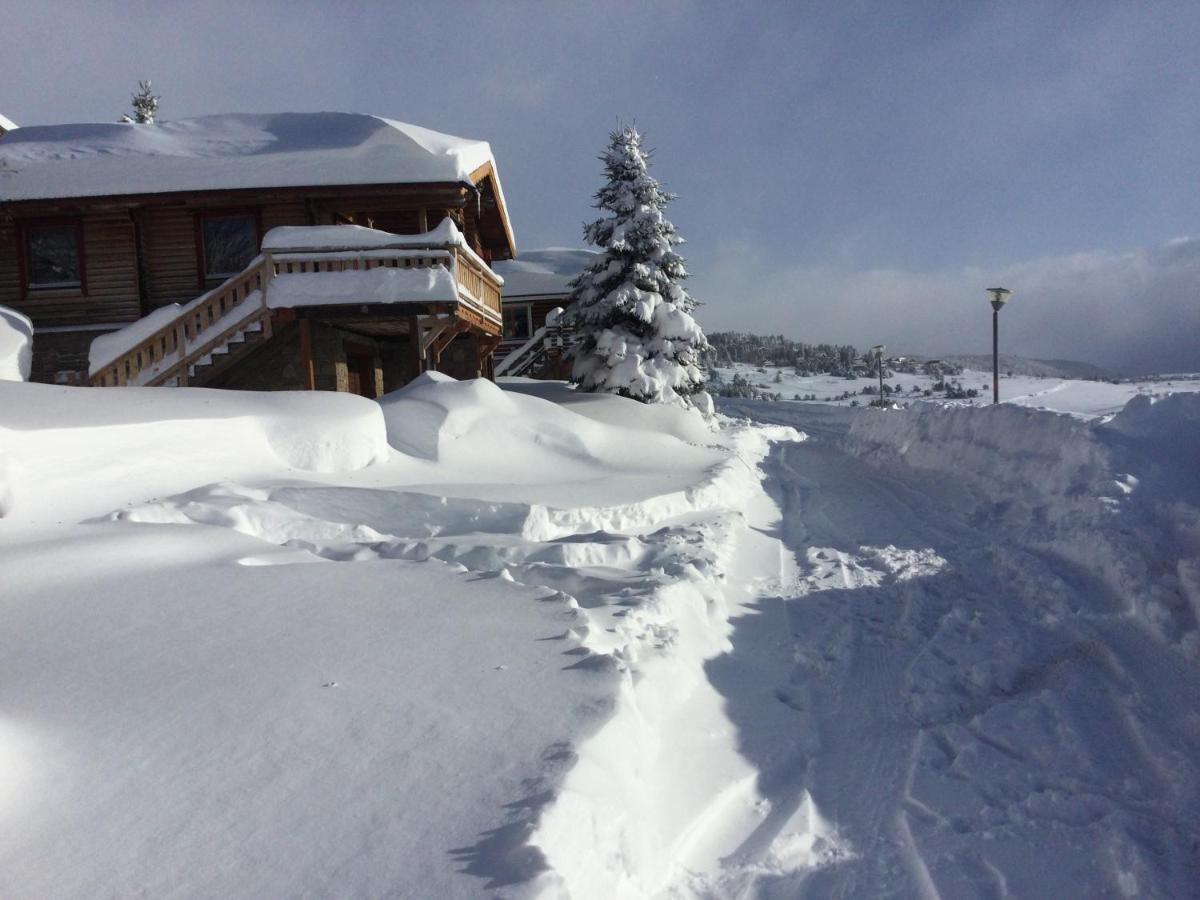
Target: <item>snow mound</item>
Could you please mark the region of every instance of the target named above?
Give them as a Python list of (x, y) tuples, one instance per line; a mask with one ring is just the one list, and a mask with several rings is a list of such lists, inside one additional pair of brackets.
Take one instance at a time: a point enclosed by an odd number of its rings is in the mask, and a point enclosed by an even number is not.
[(1200, 393), (1179, 393), (1161, 397), (1137, 396), (1124, 409), (1110, 420), (1097, 426), (1096, 433), (1113, 447), (1122, 469), (1137, 467), (1141, 469), (1139, 490), (1144, 495), (1154, 492), (1162, 499), (1183, 500), (1200, 507)]
[(380, 400), (392, 446), (408, 454), (452, 466), (473, 467), (488, 473), (489, 478), (506, 477), (523, 480), (545, 481), (593, 478), (604, 472), (659, 472), (668, 459), (688, 469), (712, 464), (717, 457), (710, 451), (683, 443), (679, 435), (711, 437), (698, 414), (644, 405), (617, 397), (601, 411), (595, 403), (561, 405), (543, 398), (548, 395), (576, 397), (568, 388), (525, 389), (525, 385), (500, 387), (484, 379), (461, 381), (431, 371)]
[(1200, 443), (1200, 394), (1184, 393), (1158, 398), (1137, 396), (1109, 421), (1085, 422), (1071, 416), (1004, 405), (972, 409), (925, 406), (856, 416), (845, 441), (848, 450), (874, 466), (907, 466), (968, 487), (977, 498), (972, 523), (1035, 545), (1091, 572), (1107, 592), (1162, 642), (1180, 648), (1192, 659), (1200, 658)]
[(584, 417), (601, 423), (654, 433), (667, 434), (689, 443), (706, 444), (713, 440), (713, 427), (699, 410), (659, 404), (646, 404), (618, 395), (577, 391), (567, 382), (516, 378), (500, 379), (504, 390), (550, 401)]
[(1013, 513), (1038, 519), (1078, 500), (1107, 494), (1109, 463), (1107, 451), (1091, 437), (1090, 425), (1073, 417), (1008, 405), (979, 408), (921, 405), (910, 408), (856, 416), (847, 437), (848, 447), (859, 457), (878, 462), (901, 462), (918, 469), (945, 472), (970, 483), (1000, 505), (1020, 507)]
[(32, 356), (33, 327), (31, 320), (22, 314), (0, 305), (0, 380), (25, 381), (29, 378)]
[(225, 392), (201, 389), (130, 388), (119, 390), (0, 383), (0, 443), (7, 457), (7, 507), (25, 515), (82, 518), (103, 513), (130, 497), (184, 489), (197, 483), (278, 471), (281, 466), (312, 472), (353, 471), (388, 458), (384, 420), (376, 403), (346, 394)]
[[(458, 381), (429, 372), (383, 402), (393, 442), (434, 455), (439, 467), (483, 475), (483, 459), (533, 471), (542, 478), (567, 466), (591, 474), (573, 488), (583, 500), (610, 498), (587, 487), (618, 460), (636, 459), (654, 487), (639, 501), (620, 506), (586, 505), (565, 508), (426, 493), (408, 489), (288, 484), (262, 487), (222, 483), (118, 511), (110, 518), (127, 523), (219, 526), (276, 546), (238, 560), (250, 568), (320, 561), (360, 564), (440, 562), (470, 571), (473, 579), (536, 588), (542, 603), (565, 604), (560, 630), (538, 640), (559, 645), (568, 686), (594, 678), (609, 692), (602, 705), (590, 707), (589, 739), (552, 745), (536, 782), (537, 803), (510, 803), (512, 839), (487, 848), (481, 870), (511, 872), (512, 881), (534, 880), (533, 892), (562, 888), (575, 897), (654, 894), (682, 876), (675, 868), (676, 848), (737, 847), (771, 815), (778, 817), (781, 838), (744, 862), (746, 871), (802, 871), (826, 865), (840, 853), (837, 836), (810, 802), (792, 817), (759, 797), (753, 772), (737, 754), (717, 696), (705, 683), (703, 662), (724, 652), (728, 612), (722, 574), (740, 560), (734, 545), (744, 499), (759, 492), (755, 462), (767, 452), (770, 440), (800, 437), (790, 430), (757, 428), (735, 431), (725, 452), (690, 447), (673, 437), (596, 422), (537, 398), (502, 391), (488, 381)], [(564, 688), (553, 682), (522, 692), (522, 702), (543, 705)], [(687, 481), (679, 491), (661, 475), (684, 457)], [(667, 713), (680, 695), (690, 697), (683, 720)], [(485, 477), (504, 479), (503, 469), (491, 466)]]

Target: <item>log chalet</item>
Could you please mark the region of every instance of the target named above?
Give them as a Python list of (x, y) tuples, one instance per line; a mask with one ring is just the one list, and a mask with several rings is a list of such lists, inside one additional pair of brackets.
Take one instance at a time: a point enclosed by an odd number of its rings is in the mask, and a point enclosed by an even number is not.
[(154, 124), (89, 124), (18, 128), (0, 137), (0, 303), (29, 315), (35, 324), (33, 381), (98, 385), (182, 385), (260, 389), (332, 389), (376, 396), (433, 367), (457, 377), (491, 376), (492, 354), (502, 335), (501, 280), (490, 263), (515, 256), (515, 245), (490, 145), (372, 116), (336, 113), (212, 116)]

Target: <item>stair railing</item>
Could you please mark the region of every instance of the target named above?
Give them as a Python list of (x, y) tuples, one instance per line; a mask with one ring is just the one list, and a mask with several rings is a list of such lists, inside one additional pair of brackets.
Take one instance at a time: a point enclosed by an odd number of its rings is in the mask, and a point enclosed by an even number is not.
[[(186, 386), (190, 366), (257, 321), (263, 322), (264, 336), (270, 336), (270, 317), (266, 302), (266, 286), (269, 280), (269, 256), (258, 256), (240, 273), (182, 307), (174, 318), (139, 342), (96, 370), (88, 379), (92, 386), (162, 385), (175, 379), (178, 385)], [(225, 326), (211, 336), (207, 335), (219, 322)], [(236, 310), (242, 310), (242, 315), (229, 316)]]

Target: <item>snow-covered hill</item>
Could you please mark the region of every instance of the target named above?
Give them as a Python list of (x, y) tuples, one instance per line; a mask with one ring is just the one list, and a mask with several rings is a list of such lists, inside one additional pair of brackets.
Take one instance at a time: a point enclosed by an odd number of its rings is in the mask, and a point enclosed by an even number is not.
[[(1003, 403), (1068, 413), (1087, 418), (1115, 414), (1136, 396), (1160, 397), (1175, 393), (1200, 391), (1200, 373), (1161, 378), (1118, 382), (1014, 374), (1010, 376), (1002, 372), (1000, 390)], [(873, 377), (845, 378), (828, 375), (798, 376), (791, 367), (736, 365), (714, 370), (723, 381), (730, 384), (736, 375), (746, 379), (754, 389), (774, 395), (785, 401), (813, 402), (825, 404), (868, 406), (878, 395), (878, 379)], [(898, 390), (888, 398), (902, 405), (929, 402), (962, 406), (986, 406), (992, 403), (992, 376), (990, 371), (967, 369), (958, 375), (945, 378), (977, 393), (977, 398), (946, 401), (943, 392), (932, 390), (939, 379), (927, 375), (896, 372), (885, 376), (885, 385)]]
[(719, 431), (692, 414), (537, 382), (458, 382), (430, 374), (379, 403), (339, 394), (260, 394), (189, 389), (81, 389), (0, 381), (0, 896), (18, 898), (116, 896), (728, 897), (977, 895), (1184, 896), (1197, 881), (1195, 816), (1200, 802), (1200, 470), (1200, 395), (1140, 396), (1104, 424), (1011, 405), (977, 410), (931, 403), (884, 411), (811, 404), (728, 401)]
[[(1071, 360), (1051, 360), (1033, 359), (1007, 354), (1000, 354), (999, 359), (1000, 372), (1007, 374), (1047, 378), (1068, 379), (1110, 379), (1114, 377), (1113, 373), (1093, 364)], [(990, 372), (992, 365), (991, 355), (981, 354), (947, 356), (943, 360), (977, 371)]]

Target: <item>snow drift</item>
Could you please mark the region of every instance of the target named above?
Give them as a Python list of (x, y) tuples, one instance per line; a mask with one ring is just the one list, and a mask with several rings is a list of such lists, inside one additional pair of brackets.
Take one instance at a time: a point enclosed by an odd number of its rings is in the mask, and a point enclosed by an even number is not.
[(386, 459), (388, 451), (383, 417), (377, 404), (356, 396), (326, 393), (264, 393), (154, 388), (100, 389), (0, 383), (0, 459), (7, 470), (0, 495), (7, 494), (6, 510), (34, 519), (55, 521), (99, 515), (134, 499), (194, 486), (197, 481), (250, 476), (289, 470), (331, 472), (355, 470)]
[(33, 326), (29, 318), (6, 307), (0, 306), (0, 380), (26, 381), (29, 377), (32, 357)]
[[(1200, 393), (1178, 393), (1159, 398), (1136, 396), (1115, 417), (1090, 423), (1069, 416), (1005, 405), (974, 409), (923, 406), (856, 417), (847, 437), (847, 448), (865, 460), (884, 466), (908, 465), (968, 485), (978, 498), (976, 516), (997, 528), (1018, 531), (1023, 540), (1040, 542), (1098, 574), (1160, 638), (1181, 646), (1193, 659), (1200, 658), (1200, 596), (1195, 581), (1200, 545)], [(1166, 561), (1174, 571), (1161, 576), (1155, 572)]]

